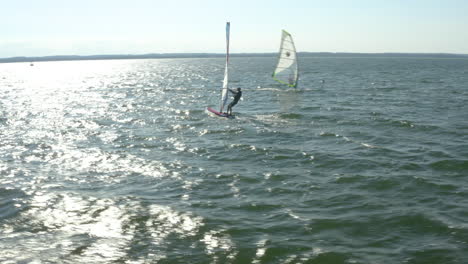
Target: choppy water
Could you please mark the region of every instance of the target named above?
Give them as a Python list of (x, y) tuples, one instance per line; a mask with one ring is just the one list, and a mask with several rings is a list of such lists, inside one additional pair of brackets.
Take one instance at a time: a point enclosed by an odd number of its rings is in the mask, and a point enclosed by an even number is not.
[(244, 88), (244, 99), (233, 109), (238, 118), (229, 120), (209, 116), (203, 108), (216, 105), (224, 67), (223, 58), (103, 61), (47, 62), (28, 64), (0, 64), (0, 262), (5, 263), (466, 263), (468, 256), (468, 59), (396, 58), (307, 58), (300, 61), (302, 75), (299, 90), (282, 90), (269, 77), (276, 58), (232, 58), (231, 85)]

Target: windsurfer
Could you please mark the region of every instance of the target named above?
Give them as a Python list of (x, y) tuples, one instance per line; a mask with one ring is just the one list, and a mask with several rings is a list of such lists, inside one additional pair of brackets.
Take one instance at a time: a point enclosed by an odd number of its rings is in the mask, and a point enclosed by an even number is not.
[(236, 89), (238, 90), (237, 91), (231, 90), (233, 89), (228, 89), (230, 92), (234, 94), (234, 98), (232, 102), (228, 105), (227, 109), (227, 113), (228, 115), (232, 115), (232, 107), (236, 105), (240, 99), (242, 95), (242, 92), (240, 87)]
[(294, 85), (295, 76), (292, 74), (290, 74), (288, 79), (289, 85), (292, 85), (290, 86)]

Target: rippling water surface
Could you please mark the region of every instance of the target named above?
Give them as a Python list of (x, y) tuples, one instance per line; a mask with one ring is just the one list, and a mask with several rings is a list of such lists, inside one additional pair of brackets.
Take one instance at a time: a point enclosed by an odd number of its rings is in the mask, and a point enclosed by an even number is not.
[(5, 263), (464, 263), (468, 258), (468, 59), (400, 58), (301, 58), (300, 89), (283, 89), (270, 79), (274, 58), (233, 58), (231, 65), (231, 86), (244, 88), (243, 100), (234, 108), (237, 119), (229, 120), (210, 116), (203, 110), (207, 106), (217, 106), (224, 65), (223, 58), (54, 62), (0, 64), (0, 262)]

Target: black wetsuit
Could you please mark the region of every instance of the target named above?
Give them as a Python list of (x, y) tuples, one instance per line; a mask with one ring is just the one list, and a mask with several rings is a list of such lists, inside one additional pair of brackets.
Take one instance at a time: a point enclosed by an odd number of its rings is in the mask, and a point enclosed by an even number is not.
[(227, 109), (229, 114), (232, 112), (232, 107), (236, 105), (240, 99), (242, 95), (242, 93), (243, 92), (239, 91), (236, 92), (230, 89), (229, 90), (230, 92), (234, 94), (234, 100), (229, 104)]

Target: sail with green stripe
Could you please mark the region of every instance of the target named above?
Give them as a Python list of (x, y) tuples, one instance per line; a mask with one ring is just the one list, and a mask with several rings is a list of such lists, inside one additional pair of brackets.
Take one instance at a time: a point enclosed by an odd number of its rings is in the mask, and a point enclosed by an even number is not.
[(277, 81), (290, 87), (297, 87), (298, 81), (298, 70), (297, 55), (294, 43), (291, 34), (284, 30), (282, 30), (281, 44), (280, 47), (277, 65), (273, 73), (273, 79)]

